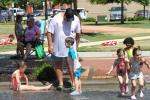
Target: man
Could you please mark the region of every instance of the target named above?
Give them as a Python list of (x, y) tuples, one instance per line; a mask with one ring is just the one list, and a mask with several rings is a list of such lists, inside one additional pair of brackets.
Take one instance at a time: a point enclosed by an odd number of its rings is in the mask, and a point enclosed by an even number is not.
[[(71, 77), (72, 83), (72, 90), (74, 90), (75, 89), (74, 84), (72, 69), (71, 68), (68, 57), (68, 53), (69, 49), (65, 47), (65, 39), (68, 37), (72, 37), (76, 40), (74, 44), (74, 48), (77, 50), (78, 50), (78, 46), (80, 39), (80, 34), (81, 36), (80, 29), (80, 22), (77, 16), (74, 15), (74, 11), (70, 8), (69, 7), (66, 11), (56, 15), (54, 17), (51, 21), (49, 26), (47, 34), (48, 42), (48, 50), (51, 55), (52, 55), (51, 57), (54, 61), (55, 65), (55, 69), (57, 77), (59, 82), (59, 87), (58, 85), (57, 90), (61, 91), (64, 87), (63, 85), (62, 72), (62, 59), (65, 58), (68, 67), (69, 73)], [(52, 43), (52, 34), (53, 36), (53, 46)]]

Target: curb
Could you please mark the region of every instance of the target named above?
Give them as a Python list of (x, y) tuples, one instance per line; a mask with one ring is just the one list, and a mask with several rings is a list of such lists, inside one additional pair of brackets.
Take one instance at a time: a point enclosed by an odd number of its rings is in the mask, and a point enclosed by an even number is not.
[[(112, 80), (108, 81), (82, 81), (81, 84), (82, 82), (82, 87), (92, 87), (95, 86), (93, 87), (106, 86), (110, 86), (110, 85), (114, 86), (118, 86), (119, 84), (120, 83), (116, 80)], [(39, 82), (29, 82), (29, 85), (39, 86), (43, 86), (48, 85), (51, 83), (53, 83), (53, 88), (56, 88), (58, 86), (59, 82), (55, 81), (47, 82), (41, 82), (37, 81)], [(5, 89), (12, 89), (12, 84), (9, 82), (0, 82), (0, 87), (1, 85), (0, 90)], [(71, 88), (71, 82), (69, 81), (64, 81), (64, 87), (67, 88)], [(150, 85), (150, 81), (148, 80), (145, 81), (144, 79), (144, 86), (149, 85)], [(132, 85), (131, 81), (129, 81), (129, 85)], [(25, 82), (22, 82), (22, 84), (25, 84)], [(138, 85), (138, 82), (137, 83)]]

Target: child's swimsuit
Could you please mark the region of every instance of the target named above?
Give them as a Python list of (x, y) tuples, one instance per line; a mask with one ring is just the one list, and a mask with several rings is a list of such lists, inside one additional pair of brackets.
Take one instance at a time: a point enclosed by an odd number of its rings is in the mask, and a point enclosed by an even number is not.
[[(12, 78), (12, 82), (13, 90), (16, 91), (17, 89), (17, 81), (15, 77), (13, 77), (15, 73), (16, 74), (15, 72), (13, 75), (12, 73), (11, 80)], [(19, 82), (23, 76), (23, 73), (19, 74)], [(21, 86), (21, 83), (20, 84)]]
[(131, 50), (125, 50), (127, 51), (128, 59), (130, 60), (131, 57), (133, 57), (133, 52), (132, 54), (133, 50), (134, 49), (129, 49)]
[[(2, 39), (3, 43), (4, 46), (5, 44), (5, 39)], [(10, 39), (7, 41), (10, 42)]]
[(127, 70), (125, 62), (125, 57), (121, 63), (118, 63), (118, 58), (117, 61), (117, 74), (121, 75), (123, 77), (127, 72)]
[(22, 23), (18, 24), (19, 23), (14, 23), (18, 26), (17, 31), (17, 36), (20, 36), (21, 38), (22, 34), (22, 25), (23, 27)]
[(140, 62), (134, 62), (133, 56), (131, 59), (132, 66), (131, 69), (129, 76), (129, 79), (132, 79), (143, 78), (142, 67), (139, 63)]

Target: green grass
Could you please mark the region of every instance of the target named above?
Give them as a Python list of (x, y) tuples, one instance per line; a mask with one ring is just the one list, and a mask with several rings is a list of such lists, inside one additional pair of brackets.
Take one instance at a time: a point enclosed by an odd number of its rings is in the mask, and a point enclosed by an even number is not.
[(149, 29), (150, 27), (149, 28), (150, 24), (150, 21), (148, 20), (146, 21), (125, 21), (125, 24), (120, 24), (120, 21), (108, 22), (100, 22), (96, 25), (95, 22), (82, 22), (82, 24), (87, 25), (91, 25), (100, 26), (105, 26), (118, 27), (132, 28), (140, 28)]
[[(97, 35), (84, 35), (80, 37), (88, 40), (91, 42), (99, 41), (108, 40), (119, 39), (123, 39), (129, 37), (135, 37), (148, 36), (150, 35), (150, 33), (137, 33), (139, 34), (133, 33), (132, 34), (130, 33), (123, 34), (119, 33), (97, 33)], [(81, 41), (80, 43), (82, 43)]]
[[(125, 48), (126, 46), (121, 42), (118, 43), (120, 44), (113, 46), (102, 46), (101, 44), (92, 46), (82, 47), (78, 49), (78, 52), (104, 52), (113, 51), (117, 51), (117, 49), (121, 48)], [(150, 39), (146, 39), (142, 40), (139, 40), (135, 41), (135, 46), (141, 45), (139, 46), (141, 46), (141, 50), (144, 51), (150, 51), (150, 47), (149, 42), (150, 44)]]
[[(15, 25), (0, 25), (0, 34), (6, 34), (15, 33), (14, 30), (15, 29)], [(24, 30), (27, 26), (28, 25), (23, 25)]]

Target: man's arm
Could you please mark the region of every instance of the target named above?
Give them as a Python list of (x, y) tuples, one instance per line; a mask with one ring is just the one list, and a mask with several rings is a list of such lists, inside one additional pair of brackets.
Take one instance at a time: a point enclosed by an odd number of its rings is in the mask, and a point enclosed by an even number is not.
[(52, 33), (51, 32), (47, 32), (48, 45), (48, 50), (50, 54), (53, 54), (54, 50), (53, 46), (52, 45)]
[(78, 52), (78, 46), (80, 41), (81, 33), (80, 31), (80, 33), (76, 33), (76, 49)]

